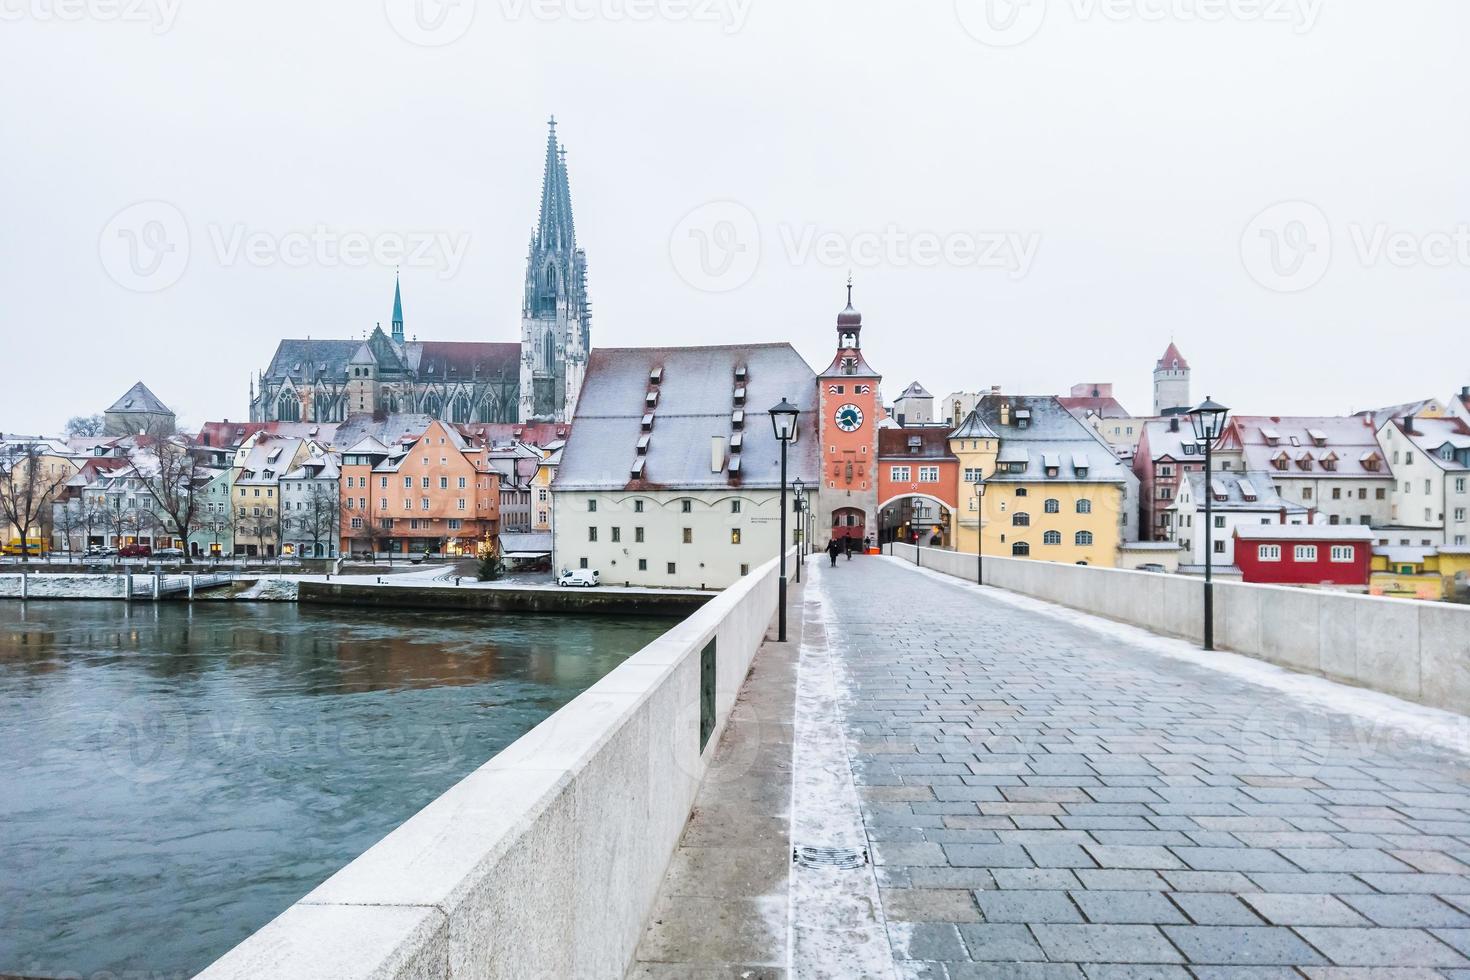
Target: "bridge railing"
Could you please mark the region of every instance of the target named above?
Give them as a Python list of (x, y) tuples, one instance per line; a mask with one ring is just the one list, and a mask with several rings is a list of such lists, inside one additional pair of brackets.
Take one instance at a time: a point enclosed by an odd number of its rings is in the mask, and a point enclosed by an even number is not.
[[(1328, 590), (1219, 581), (1215, 583), (1215, 642), (1219, 648), (1460, 713), (1470, 714), (1470, 606), (1346, 593)], [(1169, 635), (1203, 642), (1203, 582), (1197, 577), (988, 556), (983, 561), (984, 583)], [(976, 581), (977, 556), (897, 543), (883, 547), (885, 553), (956, 578)]]
[(721, 731), (776, 609), (778, 564), (774, 558), (717, 596), (449, 790), (202, 973), (206, 980), (322, 977), (351, 978), (468, 976), (514, 980), (622, 977), (632, 957)]

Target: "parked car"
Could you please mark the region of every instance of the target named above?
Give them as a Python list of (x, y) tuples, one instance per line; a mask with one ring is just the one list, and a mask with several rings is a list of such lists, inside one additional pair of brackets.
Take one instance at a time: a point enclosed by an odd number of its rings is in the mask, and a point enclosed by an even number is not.
[(126, 545), (119, 549), (117, 553), (119, 557), (126, 558), (144, 558), (151, 557), (152, 553), (152, 549), (150, 545), (144, 544), (131, 544)]
[(85, 550), (85, 557), (98, 557), (103, 558), (115, 556), (117, 553), (117, 549), (111, 546), (91, 545)]
[(1138, 566), (1137, 571), (1156, 573), (1167, 573), (1167, 569), (1164, 565), (1157, 563), (1145, 563)]
[(591, 587), (599, 585), (599, 578), (598, 571), (594, 569), (578, 569), (574, 570), (563, 570), (557, 580), (558, 586), (567, 587)]
[(153, 557), (164, 559), (181, 559), (185, 557), (184, 549), (168, 547), (159, 549), (153, 552)]

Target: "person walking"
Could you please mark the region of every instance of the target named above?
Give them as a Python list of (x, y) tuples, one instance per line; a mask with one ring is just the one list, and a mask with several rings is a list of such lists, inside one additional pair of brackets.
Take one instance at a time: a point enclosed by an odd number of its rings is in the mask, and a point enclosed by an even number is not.
[(835, 537), (830, 539), (826, 550), (830, 559), (831, 567), (836, 567), (838, 555), (841, 551), (841, 546)]
[(853, 539), (850, 535), (843, 538), (843, 551), (847, 560), (850, 561), (852, 556), (852, 549)]

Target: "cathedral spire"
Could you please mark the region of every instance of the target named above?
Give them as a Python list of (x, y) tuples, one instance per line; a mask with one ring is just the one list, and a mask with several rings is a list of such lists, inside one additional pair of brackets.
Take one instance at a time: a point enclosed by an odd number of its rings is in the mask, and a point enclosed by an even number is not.
[(539, 221), (535, 241), (537, 247), (552, 250), (572, 250), (575, 242), (566, 174), (564, 148), (560, 146), (556, 136), (556, 121), (553, 115), (548, 122), (548, 135)]
[(395, 270), (395, 291), (391, 326), (393, 340), (401, 344), (404, 340), (404, 325), (401, 298), (401, 291), (398, 274)]

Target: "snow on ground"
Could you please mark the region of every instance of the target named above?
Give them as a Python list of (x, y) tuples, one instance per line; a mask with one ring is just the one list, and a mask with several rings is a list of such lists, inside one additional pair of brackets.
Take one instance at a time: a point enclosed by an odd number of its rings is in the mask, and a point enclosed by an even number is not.
[(1206, 652), (1189, 641), (1156, 634), (1142, 628), (1115, 621), (1017, 593), (969, 582), (886, 555), (882, 560), (895, 561), (922, 574), (1008, 604), (1084, 628), (1145, 651), (1229, 675), (1243, 682), (1269, 688), (1325, 711), (1359, 717), (1372, 725), (1361, 737), (1365, 741), (1395, 734), (1462, 754), (1470, 754), (1470, 717), (1400, 699), (1394, 696), (1298, 672), (1243, 655), (1225, 651)]
[[(795, 706), (790, 838), (793, 847), (809, 846), (866, 849), (868, 845), (842, 720), (841, 701), (846, 690), (830, 648), (836, 640), (827, 620), (828, 599), (818, 561), (811, 561), (805, 566), (810, 576), (801, 612), (804, 618), (798, 666)], [(792, 863), (789, 879), (788, 973), (795, 980), (856, 977), (880, 979), (894, 977), (893, 955), (884, 926), (872, 860), (856, 870)]]
[[(115, 575), (29, 574), (28, 596), (33, 598), (120, 598), (124, 592), (124, 578)], [(0, 575), (0, 596), (19, 597), (21, 593), (21, 575)]]
[(299, 579), (282, 577), (267, 577), (259, 580), (232, 598), (238, 600), (277, 601), (296, 601), (298, 597), (298, 585)]

